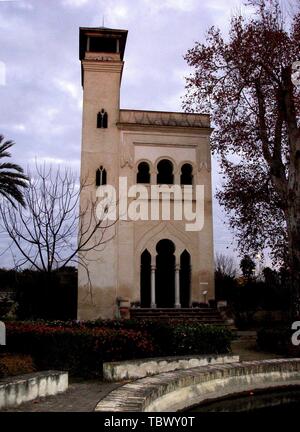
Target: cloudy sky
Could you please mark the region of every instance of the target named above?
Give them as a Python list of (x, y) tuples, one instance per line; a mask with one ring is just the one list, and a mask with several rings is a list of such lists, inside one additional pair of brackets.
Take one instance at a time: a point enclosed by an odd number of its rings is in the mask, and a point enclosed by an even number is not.
[[(78, 58), (78, 27), (83, 26), (102, 26), (125, 29), (129, 31), (125, 55), (125, 65), (121, 93), (121, 108), (181, 111), (181, 98), (184, 94), (185, 77), (189, 72), (182, 55), (198, 40), (203, 40), (208, 26), (217, 25), (226, 33), (231, 15), (240, 8), (240, 0), (16, 0), (0, 1), (0, 133), (16, 142), (13, 152), (13, 159), (24, 167), (38, 159), (57, 164), (67, 164), (75, 169), (79, 168), (81, 137), (82, 93), (80, 78), (80, 64)], [(223, 224), (227, 219), (214, 201), (215, 248), (217, 252), (233, 253), (232, 237)], [(10, 265), (10, 256), (1, 256), (0, 267)], [(214, 164), (214, 189), (218, 188), (217, 165)]]

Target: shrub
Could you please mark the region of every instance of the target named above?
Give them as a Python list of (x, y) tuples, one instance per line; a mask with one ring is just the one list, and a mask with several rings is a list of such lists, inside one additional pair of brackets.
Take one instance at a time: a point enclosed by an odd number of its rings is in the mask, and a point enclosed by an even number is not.
[(151, 338), (155, 345), (155, 356), (161, 356), (215, 353), (225, 353), (230, 351), (230, 345), (233, 335), (231, 331), (224, 327), (198, 323), (192, 320), (188, 321), (176, 320), (171, 320), (163, 322), (156, 320), (107, 320), (103, 321), (87, 322), (86, 325), (91, 326), (98, 326), (117, 329), (132, 329), (145, 331)]
[(30, 353), (35, 360), (36, 364), (39, 369), (57, 369), (68, 370), (72, 375), (85, 376), (96, 376), (102, 373), (101, 365), (102, 361), (138, 358), (153, 355), (154, 349), (150, 336), (140, 331), (130, 330), (102, 328), (97, 327), (91, 328), (76, 324), (72, 326), (51, 325), (42, 323), (7, 323), (7, 349), (14, 352)]
[(197, 354), (216, 353), (226, 353), (230, 351), (230, 343), (233, 337), (232, 332), (224, 327), (209, 325), (193, 324), (191, 323), (187, 324), (183, 323), (174, 327), (170, 346), (171, 352), (177, 355)]
[[(71, 266), (48, 273), (42, 272), (27, 269), (20, 271), (0, 269), (0, 290), (13, 293), (16, 304), (16, 314), (18, 318), (22, 320), (33, 319), (63, 319), (63, 320), (75, 318), (77, 313), (77, 270)], [(56, 301), (58, 297), (60, 301)]]
[(294, 346), (291, 341), (291, 338), (294, 331), (289, 327), (287, 325), (286, 327), (271, 329), (262, 329), (257, 332), (257, 344), (260, 349), (280, 354), (295, 356), (300, 356), (300, 346)]
[(57, 369), (68, 370), (72, 375), (83, 376), (96, 376), (102, 374), (102, 361), (114, 361), (139, 358), (178, 355), (225, 353), (229, 351), (232, 334), (228, 329), (219, 326), (205, 325), (194, 322), (171, 321), (167, 322), (144, 320), (104, 320), (100, 321), (81, 322), (75, 321), (63, 322), (59, 321), (51, 322), (7, 322), (7, 348), (11, 351), (32, 355), (39, 369)]
[(33, 361), (32, 357), (30, 355), (2, 354), (0, 356), (0, 378), (4, 378), (10, 376), (18, 375), (22, 374), (31, 373), (36, 370)]

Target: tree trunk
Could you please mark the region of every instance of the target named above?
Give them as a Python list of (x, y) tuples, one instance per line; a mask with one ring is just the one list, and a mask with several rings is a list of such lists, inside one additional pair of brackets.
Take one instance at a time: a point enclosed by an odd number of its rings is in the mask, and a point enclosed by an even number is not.
[(287, 219), (288, 247), (289, 264), (290, 276), (290, 290), (291, 288), (290, 297), (291, 300), (290, 309), (291, 320), (299, 319), (300, 315), (300, 217), (299, 200), (295, 199), (294, 203), (290, 203), (288, 211)]

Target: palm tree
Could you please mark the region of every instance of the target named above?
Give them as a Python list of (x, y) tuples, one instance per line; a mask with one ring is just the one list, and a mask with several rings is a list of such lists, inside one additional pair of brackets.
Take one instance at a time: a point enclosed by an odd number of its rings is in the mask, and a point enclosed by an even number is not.
[[(20, 203), (23, 206), (25, 206), (25, 202), (23, 197), (22, 188), (28, 187), (28, 177), (24, 173), (23, 169), (19, 165), (7, 162), (2, 162), (4, 163), (0, 163), (0, 194), (6, 199), (16, 208), (16, 202)], [(14, 145), (14, 141), (5, 141), (3, 136), (0, 134), (0, 159), (7, 157), (12, 157), (8, 149)]]

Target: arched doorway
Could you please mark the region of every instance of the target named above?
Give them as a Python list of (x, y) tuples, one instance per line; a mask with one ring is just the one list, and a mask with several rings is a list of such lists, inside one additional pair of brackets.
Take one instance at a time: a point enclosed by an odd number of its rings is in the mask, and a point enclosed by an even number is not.
[(140, 281), (140, 299), (141, 307), (144, 308), (150, 308), (151, 300), (151, 264), (151, 255), (147, 249), (141, 254), (141, 258)]
[(156, 303), (158, 308), (173, 308), (175, 301), (175, 257), (174, 255), (175, 247), (173, 242), (167, 239), (163, 239), (158, 242), (156, 246), (157, 255), (156, 260), (156, 275), (155, 279)]
[(191, 297), (191, 258), (189, 253), (185, 250), (181, 253), (180, 260), (180, 299), (181, 307), (186, 308), (190, 307)]

